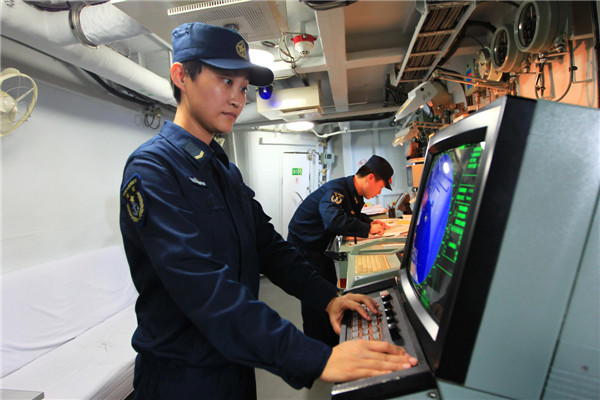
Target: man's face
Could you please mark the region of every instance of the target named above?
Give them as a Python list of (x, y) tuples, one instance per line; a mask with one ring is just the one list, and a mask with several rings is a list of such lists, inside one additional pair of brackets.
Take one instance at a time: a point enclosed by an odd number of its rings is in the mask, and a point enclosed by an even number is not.
[(233, 71), (217, 69), (204, 65), (202, 70), (196, 77), (194, 81), (187, 79), (187, 94), (186, 99), (189, 112), (195, 122), (211, 134), (226, 133), (231, 131), (234, 123), (244, 108), (249, 83), (248, 78), (248, 72), (244, 70)]
[(370, 199), (380, 194), (382, 190), (385, 186), (385, 182), (381, 179), (377, 180), (373, 174), (368, 174), (366, 182), (365, 194), (363, 195), (366, 199)]

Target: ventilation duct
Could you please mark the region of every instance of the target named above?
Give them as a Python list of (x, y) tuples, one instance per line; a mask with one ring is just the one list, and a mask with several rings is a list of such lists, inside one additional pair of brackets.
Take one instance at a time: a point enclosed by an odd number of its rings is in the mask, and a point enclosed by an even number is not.
[(100, 46), (93, 49), (81, 43), (71, 29), (69, 11), (43, 12), (19, 0), (12, 2), (1, 2), (1, 17), (2, 35), (68, 63), (96, 74), (162, 103), (176, 105), (169, 81), (148, 70), (131, 60), (106, 46), (100, 45), (147, 32), (143, 27), (110, 4), (88, 6), (79, 10), (80, 32), (92, 43)]

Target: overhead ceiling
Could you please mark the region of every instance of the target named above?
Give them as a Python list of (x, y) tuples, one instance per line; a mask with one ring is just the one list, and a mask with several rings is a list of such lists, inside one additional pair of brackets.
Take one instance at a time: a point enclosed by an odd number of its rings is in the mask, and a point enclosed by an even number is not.
[[(277, 59), (271, 67), (276, 75), (275, 90), (310, 85), (319, 85), (323, 118), (335, 115), (371, 114), (385, 111), (394, 112), (398, 105), (389, 96), (386, 103), (386, 83), (394, 66), (402, 62), (420, 15), (413, 1), (375, 1), (363, 0), (326, 11), (314, 11), (306, 3), (296, 0), (278, 1), (254, 0), (250, 3), (262, 3), (262, 8), (252, 11), (256, 14), (262, 14), (259, 23), (272, 23), (276, 20), (280, 30), (252, 42), (255, 27), (247, 27), (245, 16), (238, 18), (244, 11), (225, 13), (237, 5), (223, 1), (211, 1), (223, 4), (208, 11), (191, 12), (172, 16), (167, 15), (169, 9), (200, 3), (187, 1), (122, 1), (113, 4), (166, 42), (170, 42), (171, 31), (181, 23), (198, 21), (216, 24), (237, 23), (252, 48), (262, 48), (273, 53)], [(281, 60), (278, 48), (288, 49), (294, 57), (299, 57), (291, 40), (295, 33), (306, 33), (318, 37), (308, 57), (299, 58), (294, 66)], [(250, 92), (248, 102), (253, 103), (256, 95)], [(268, 2), (275, 6), (275, 12), (269, 12)], [(164, 68), (159, 74), (167, 76), (169, 68)], [(274, 44), (274, 49), (263, 45), (265, 41)], [(136, 45), (132, 40), (126, 46)], [(221, 12), (214, 16), (215, 9)]]
[[(175, 27), (185, 22), (198, 21), (221, 25), (237, 24), (240, 32), (249, 42), (251, 48), (262, 48), (275, 54), (275, 62), (270, 66), (276, 77), (274, 90), (312, 86), (319, 86), (322, 115), (316, 121), (374, 117), (394, 114), (405, 100), (407, 93), (431, 73), (431, 68), (448, 61), (445, 57), (451, 52), (456, 60), (462, 55), (472, 58), (491, 36), (491, 31), (471, 26), (468, 34), (477, 40), (464, 41), (459, 48), (450, 46), (458, 41), (456, 36), (469, 18), (500, 23), (513, 7), (498, 2), (402, 0), (315, 1), (307, 0), (214, 0), (204, 1), (112, 0), (108, 6), (115, 7), (140, 24), (146, 31), (142, 34), (104, 44), (149, 71), (168, 81), (172, 56), (170, 34)], [(252, 90), (247, 97), (247, 106), (237, 122), (254, 124), (273, 123), (257, 111), (255, 94)], [(317, 36), (314, 46), (307, 57), (299, 57), (290, 39), (299, 33)], [(2, 34), (10, 33), (10, 37), (18, 41), (27, 33), (7, 16)], [(187, 8), (201, 8), (209, 5), (210, 9), (169, 15), (169, 10), (178, 11)], [(446, 30), (440, 40), (429, 39), (431, 31)], [(3, 13), (16, 12), (16, 8), (5, 3)], [(35, 42), (22, 41), (35, 49), (41, 42), (38, 38)], [(70, 8), (72, 2), (50, 1)], [(51, 56), (56, 48), (40, 49)], [(295, 59), (293, 64), (282, 51), (287, 51)], [(83, 1), (92, 6), (106, 1)], [(330, 10), (315, 10), (327, 6)], [(414, 57), (426, 51), (430, 54)]]

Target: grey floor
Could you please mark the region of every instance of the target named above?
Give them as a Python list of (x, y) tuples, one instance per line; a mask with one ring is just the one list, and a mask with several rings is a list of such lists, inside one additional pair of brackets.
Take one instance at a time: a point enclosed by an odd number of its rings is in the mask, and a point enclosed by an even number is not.
[[(296, 390), (289, 386), (279, 377), (261, 369), (256, 369), (257, 393), (259, 400), (264, 400), (323, 399), (330, 399), (332, 384), (325, 383), (317, 380), (311, 389)], [(302, 329), (302, 320), (300, 310), (300, 302), (295, 298), (285, 293), (278, 287), (274, 285), (266, 278), (261, 278), (261, 282), (259, 299), (267, 304), (276, 311), (284, 318), (295, 324), (300, 329)]]

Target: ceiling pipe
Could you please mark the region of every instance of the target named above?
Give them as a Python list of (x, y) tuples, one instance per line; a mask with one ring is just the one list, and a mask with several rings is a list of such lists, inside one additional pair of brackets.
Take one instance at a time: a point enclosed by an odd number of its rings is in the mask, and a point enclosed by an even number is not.
[(103, 44), (148, 32), (135, 21), (110, 4), (90, 6), (78, 10), (82, 33), (89, 42), (100, 46), (95, 48), (80, 43), (80, 39), (75, 36), (70, 25), (70, 12), (43, 12), (29, 5), (20, 0), (12, 2), (1, 2), (1, 17), (2, 35), (36, 49), (42, 52), (124, 86), (159, 102), (176, 106), (169, 81), (146, 69)]

